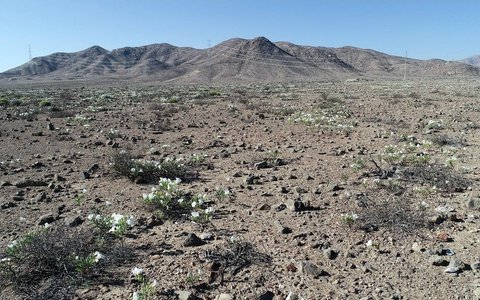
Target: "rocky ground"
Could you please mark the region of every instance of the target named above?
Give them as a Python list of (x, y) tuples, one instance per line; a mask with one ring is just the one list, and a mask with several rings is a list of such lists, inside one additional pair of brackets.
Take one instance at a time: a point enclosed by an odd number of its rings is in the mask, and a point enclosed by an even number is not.
[[(480, 299), (480, 198), (477, 185), (480, 163), (479, 152), (480, 82), (470, 79), (441, 79), (425, 81), (353, 81), (338, 83), (302, 83), (211, 87), (204, 86), (4, 89), (0, 90), (0, 208), (0, 260), (2, 299), (131, 299), (135, 292), (145, 299)], [(110, 216), (113, 212), (132, 217), (136, 223), (120, 236), (114, 236), (115, 247), (124, 250), (104, 255), (98, 265), (79, 271), (83, 280), (80, 284), (59, 285), (60, 292), (54, 292), (48, 274), (24, 283), (7, 270), (36, 270), (29, 259), (11, 257), (12, 242), (25, 241), (25, 234), (62, 231), (67, 238), (77, 232), (97, 233), (91, 214)], [(192, 220), (188, 210), (163, 220), (142, 198), (158, 184), (129, 171), (119, 174), (115, 159), (121, 153), (149, 161), (177, 160), (192, 173), (177, 185), (189, 195), (206, 194), (205, 206), (214, 209), (203, 222)], [(143, 285), (131, 272), (136, 267), (142, 269)], [(73, 246), (72, 261), (78, 251)]]

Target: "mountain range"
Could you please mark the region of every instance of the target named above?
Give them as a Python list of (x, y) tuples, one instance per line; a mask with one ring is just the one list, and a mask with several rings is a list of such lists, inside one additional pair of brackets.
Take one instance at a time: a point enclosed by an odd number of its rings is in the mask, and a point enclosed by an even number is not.
[(473, 76), (480, 74), (479, 57), (474, 61), (453, 62), (436, 59), (420, 60), (390, 55), (373, 50), (350, 47), (331, 48), (296, 45), (288, 42), (272, 42), (262, 36), (254, 39), (233, 38), (208, 49), (198, 49), (187, 47), (177, 47), (166, 43), (135, 47), (126, 47), (109, 51), (99, 46), (94, 46), (78, 52), (70, 53), (56, 53), (41, 57), (37, 57), (22, 65), (0, 74), (0, 80), (14, 80), (63, 81), (83, 79), (98, 79), (144, 81), (178, 83), (215, 83), (262, 82), (329, 80), (356, 77), (393, 77), (402, 78), (405, 74), (410, 77)]

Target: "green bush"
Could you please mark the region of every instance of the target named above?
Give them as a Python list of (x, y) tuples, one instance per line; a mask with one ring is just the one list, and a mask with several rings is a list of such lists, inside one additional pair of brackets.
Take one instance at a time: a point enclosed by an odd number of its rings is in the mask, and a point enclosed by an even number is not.
[(52, 105), (51, 101), (48, 100), (48, 99), (44, 99), (40, 101), (39, 104), (40, 107), (48, 107)]
[(105, 273), (106, 268), (128, 257), (132, 257), (131, 253), (124, 246), (116, 244), (117, 236), (104, 234), (97, 228), (73, 229), (64, 227), (55, 228), (51, 227), (30, 233), (19, 239), (10, 243), (6, 249), (0, 253), (0, 289), (10, 285), (15, 293), (25, 296), (29, 299), (70, 299), (76, 287), (86, 283), (101, 280), (99, 276)]

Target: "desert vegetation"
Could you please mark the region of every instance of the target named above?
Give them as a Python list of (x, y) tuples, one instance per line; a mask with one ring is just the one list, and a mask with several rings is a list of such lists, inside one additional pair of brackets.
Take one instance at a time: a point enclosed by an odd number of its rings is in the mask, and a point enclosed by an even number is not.
[(3, 217), (0, 224), (0, 284), (2, 299), (455, 299), (478, 297), (480, 264), (478, 169), (479, 164), (478, 131), (480, 83), (474, 79), (442, 79), (411, 81), (362, 80), (339, 82), (281, 83), (209, 86), (137, 86), (85, 87), (77, 85), (49, 87), (0, 89), (0, 172), (0, 208)]

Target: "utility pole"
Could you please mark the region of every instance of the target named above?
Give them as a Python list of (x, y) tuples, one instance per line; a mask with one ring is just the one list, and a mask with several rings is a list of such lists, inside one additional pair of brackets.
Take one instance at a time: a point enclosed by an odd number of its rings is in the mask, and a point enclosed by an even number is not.
[(406, 49), (406, 51), (404, 63), (404, 80), (406, 80), (407, 70), (407, 59), (408, 53)]
[(208, 75), (208, 81), (211, 82), (212, 78), (211, 78), (213, 73), (212, 70), (212, 68), (210, 56), (211, 40), (209, 39), (207, 40), (208, 44), (207, 52), (208, 66), (208, 70), (209, 68)]

